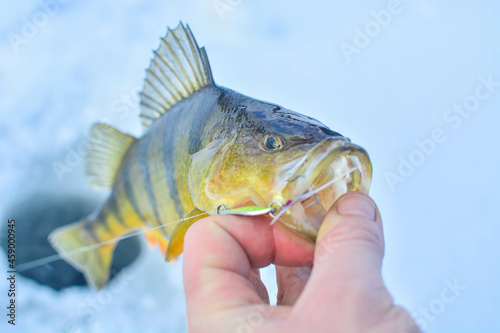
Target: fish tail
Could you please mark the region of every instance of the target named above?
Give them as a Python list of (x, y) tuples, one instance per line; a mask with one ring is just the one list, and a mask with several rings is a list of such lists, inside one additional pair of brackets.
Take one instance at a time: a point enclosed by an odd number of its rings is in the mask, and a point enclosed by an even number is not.
[(112, 257), (116, 242), (101, 244), (92, 232), (89, 227), (93, 222), (87, 218), (63, 227), (54, 230), (49, 236), (50, 243), (55, 248), (59, 255), (77, 269), (83, 273), (89, 285), (96, 289), (100, 289), (105, 286), (109, 278), (109, 273)]

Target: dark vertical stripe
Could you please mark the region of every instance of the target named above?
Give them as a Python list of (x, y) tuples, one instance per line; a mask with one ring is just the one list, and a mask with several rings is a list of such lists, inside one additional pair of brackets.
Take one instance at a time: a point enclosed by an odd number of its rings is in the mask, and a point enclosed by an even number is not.
[[(184, 210), (179, 197), (179, 193), (175, 177), (176, 169), (175, 171), (174, 157), (176, 141), (180, 141), (180, 137), (177, 137), (177, 130), (179, 122), (180, 110), (176, 110), (166, 114), (167, 118), (161, 120), (168, 121), (168, 126), (165, 126), (163, 137), (163, 143), (164, 147), (163, 152), (163, 163), (165, 168), (170, 195), (176, 209), (177, 214), (180, 218), (184, 216)], [(190, 131), (187, 128), (183, 131)], [(184, 134), (189, 136), (189, 133)]]
[[(132, 186), (132, 176), (130, 172), (130, 163), (133, 163), (132, 158), (127, 158), (123, 166), (123, 185), (127, 196), (135, 211), (139, 217), (143, 222), (146, 222), (144, 215), (140, 208)], [(133, 148), (134, 150), (137, 146)]]
[(116, 194), (113, 192), (108, 200), (108, 203), (110, 210), (114, 215), (118, 221), (122, 226), (127, 226), (119, 209), (117, 202)]
[(84, 228), (87, 233), (93, 238), (96, 243), (99, 243), (100, 241), (97, 236), (95, 230), (95, 223), (99, 222), (98, 221), (93, 219), (85, 219), (84, 224)]
[(156, 200), (152, 187), (149, 171), (149, 166), (148, 149), (151, 139), (152, 131), (151, 131), (143, 137), (141, 141), (137, 147), (136, 154), (137, 161), (139, 162), (139, 169), (143, 179), (144, 185), (150, 202), (153, 209), (153, 213), (159, 226), (163, 224), (160, 218), (159, 212), (158, 212)]
[(209, 94), (218, 95), (217, 100), (204, 99), (203, 103), (200, 103), (200, 107), (196, 110), (195, 117), (193, 117), (190, 127), (188, 153), (191, 155), (199, 151), (202, 147), (203, 141), (206, 137), (211, 135), (211, 133), (207, 133), (208, 124), (211, 120), (213, 116), (219, 120), (221, 118), (214, 116), (216, 108), (221, 107), (215, 103), (223, 100), (224, 91), (219, 88), (212, 87), (214, 88), (205, 88), (205, 94)]
[(200, 110), (199, 115), (196, 119), (193, 119), (193, 123), (191, 129), (190, 127), (189, 142), (188, 150), (189, 156), (199, 151), (202, 147), (203, 140), (207, 135), (206, 131), (207, 125), (211, 118), (212, 114), (212, 110), (208, 109), (203, 109), (205, 110)]
[(97, 220), (99, 220), (101, 225), (105, 228), (105, 229), (109, 234), (111, 231), (111, 230), (108, 224), (107, 216), (108, 216), (112, 213), (110, 209), (109, 202), (109, 197), (108, 199), (103, 206), (98, 216)]
[[(164, 223), (169, 222), (169, 215), (166, 211), (167, 208), (165, 207), (167, 198), (166, 178), (167, 176), (163, 167), (161, 158), (159, 157), (163, 155), (163, 142), (162, 138), (166, 123), (164, 120), (158, 120), (155, 125), (153, 125), (149, 134), (150, 138), (147, 148), (148, 154), (147, 163), (150, 179), (150, 188), (153, 194), (157, 206), (154, 207), (156, 216), (157, 215), (161, 226)], [(160, 230), (165, 239), (169, 239), (169, 235), (163, 226)]]

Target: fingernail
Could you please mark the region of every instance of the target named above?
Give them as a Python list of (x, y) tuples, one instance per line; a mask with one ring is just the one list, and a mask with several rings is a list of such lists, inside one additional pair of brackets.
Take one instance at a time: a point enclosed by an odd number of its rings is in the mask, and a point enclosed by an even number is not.
[(336, 210), (339, 215), (354, 215), (367, 218), (375, 222), (376, 212), (376, 208), (374, 202), (368, 198), (364, 196), (360, 195), (350, 195), (340, 199), (336, 204)]

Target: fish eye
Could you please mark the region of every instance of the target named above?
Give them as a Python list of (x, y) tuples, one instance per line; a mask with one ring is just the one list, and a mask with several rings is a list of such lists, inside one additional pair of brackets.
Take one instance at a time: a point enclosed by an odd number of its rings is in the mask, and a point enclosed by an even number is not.
[(264, 140), (264, 145), (267, 150), (269, 150), (273, 151), (281, 149), (284, 145), (283, 141), (279, 136), (271, 134), (272, 135), (267, 135)]

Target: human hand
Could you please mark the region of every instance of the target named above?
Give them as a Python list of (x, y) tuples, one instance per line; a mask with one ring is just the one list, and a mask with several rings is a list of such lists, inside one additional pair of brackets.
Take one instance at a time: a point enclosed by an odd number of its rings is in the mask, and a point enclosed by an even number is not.
[[(316, 246), (298, 237), (279, 223), (271, 226), (267, 217), (213, 216), (193, 225), (186, 235), (184, 250), (184, 280), (189, 330), (194, 333), (201, 332), (319, 332), (421, 332), (406, 310), (395, 305), (381, 278), (381, 265), (384, 252), (383, 230), (380, 214), (375, 204), (368, 196), (358, 192), (351, 192), (341, 196), (329, 211), (319, 231)], [(257, 270), (272, 263), (276, 265), (278, 288), (277, 306), (270, 306), (268, 295)]]

